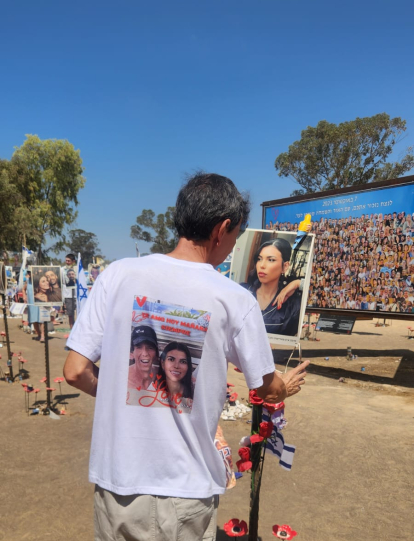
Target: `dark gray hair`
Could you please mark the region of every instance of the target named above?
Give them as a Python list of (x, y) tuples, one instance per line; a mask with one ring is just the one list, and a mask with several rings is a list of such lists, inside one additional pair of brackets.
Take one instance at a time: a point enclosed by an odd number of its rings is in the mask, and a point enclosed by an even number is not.
[(240, 223), (245, 226), (250, 212), (250, 200), (247, 194), (241, 194), (229, 178), (212, 173), (198, 172), (189, 178), (178, 194), (175, 210), (174, 222), (179, 237), (183, 237), (189, 240), (200, 241), (209, 239), (215, 226), (226, 219), (230, 219), (230, 232)]

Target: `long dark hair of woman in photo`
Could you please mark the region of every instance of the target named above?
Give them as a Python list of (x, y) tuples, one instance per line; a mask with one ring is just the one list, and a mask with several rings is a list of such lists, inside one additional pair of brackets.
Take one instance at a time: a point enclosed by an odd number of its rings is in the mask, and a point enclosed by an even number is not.
[[(293, 276), (286, 277), (292, 252), (291, 244), (284, 239), (279, 238), (263, 243), (256, 253), (254, 258), (255, 266), (248, 278), (248, 283), (241, 285), (251, 291), (258, 301), (261, 309), (267, 333), (295, 336), (298, 332), (301, 301), (301, 295), (298, 291), (301, 282)], [(288, 282), (291, 283), (295, 282), (296, 291), (282, 303), (275, 302), (278, 295)]]
[(161, 379), (166, 382), (169, 391), (172, 395), (180, 393), (183, 398), (188, 398), (193, 399), (192, 366), (191, 354), (189, 348), (183, 343), (174, 341), (169, 343), (164, 349), (160, 357), (159, 375), (161, 375)]

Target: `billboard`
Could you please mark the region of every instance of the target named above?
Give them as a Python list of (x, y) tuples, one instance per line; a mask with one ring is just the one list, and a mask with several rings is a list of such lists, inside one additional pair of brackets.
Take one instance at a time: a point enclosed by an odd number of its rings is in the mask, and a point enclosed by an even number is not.
[(296, 345), (299, 340), (306, 308), (306, 300), (308, 295), (313, 249), (314, 235), (307, 235), (297, 250), (293, 249), (297, 233), (247, 229), (238, 239), (233, 251), (230, 273), (231, 278), (251, 292), (256, 298), (260, 306), (270, 343), (275, 344)]
[(401, 179), (367, 185), (364, 190), (353, 188), (305, 196), (263, 203), (263, 227), (268, 230), (296, 231), (305, 213), (311, 214), (313, 223), (312, 231), (315, 235), (315, 247), (308, 301), (308, 307), (317, 311), (339, 310), (352, 311), (380, 312), (407, 317), (414, 312), (414, 176)]

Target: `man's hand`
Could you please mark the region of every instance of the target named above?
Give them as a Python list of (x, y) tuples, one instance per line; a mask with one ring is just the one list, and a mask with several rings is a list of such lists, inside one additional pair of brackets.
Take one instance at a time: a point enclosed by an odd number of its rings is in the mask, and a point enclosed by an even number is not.
[(305, 384), (305, 378), (307, 374), (305, 370), (310, 363), (310, 361), (306, 360), (295, 368), (281, 375), (281, 377), (284, 382), (286, 387), (287, 397), (292, 396), (296, 394), (301, 390), (301, 386)]

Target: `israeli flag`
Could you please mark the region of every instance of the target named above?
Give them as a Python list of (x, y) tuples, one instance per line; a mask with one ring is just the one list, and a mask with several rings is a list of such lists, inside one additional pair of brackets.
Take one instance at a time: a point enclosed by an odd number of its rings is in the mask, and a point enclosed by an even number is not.
[[(281, 433), (274, 424), (272, 435), (267, 440), (265, 451), (267, 453), (269, 453), (275, 456), (279, 459), (279, 465), (286, 470), (290, 471), (292, 467), (293, 460), (296, 447), (285, 443), (282, 433)], [(261, 420), (265, 421), (269, 421), (272, 419), (264, 413)]]
[(82, 308), (86, 302), (88, 297), (88, 290), (86, 280), (86, 276), (83, 267), (81, 259), (81, 255), (79, 252), (78, 256), (77, 269), (77, 316), (79, 316)]
[(18, 291), (22, 291), (24, 283), (24, 277), (26, 273), (25, 272), (27, 268), (27, 263), (28, 259), (31, 259), (35, 254), (35, 253), (24, 246), (22, 246), (22, 264), (20, 269), (18, 285)]

